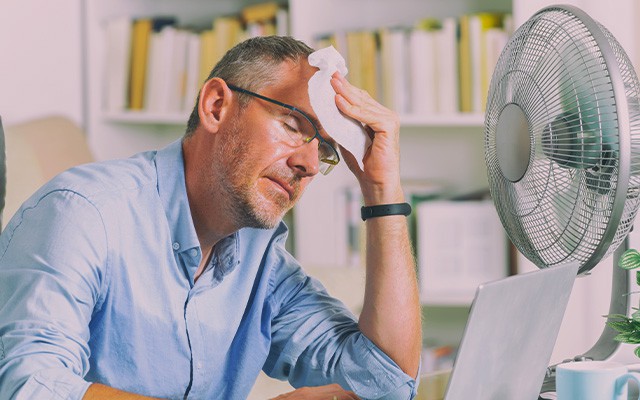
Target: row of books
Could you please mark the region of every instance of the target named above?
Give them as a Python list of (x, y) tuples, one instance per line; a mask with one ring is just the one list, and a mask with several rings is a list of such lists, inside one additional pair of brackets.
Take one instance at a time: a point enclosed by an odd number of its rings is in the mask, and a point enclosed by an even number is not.
[(332, 45), (346, 58), (350, 81), (368, 92), (386, 106), (400, 113), (438, 115), (446, 115), (462, 112), (484, 112), (491, 75), (501, 52), (512, 32), (512, 19), (510, 14), (486, 12), (440, 19), (424, 19), (412, 27), (383, 28), (375, 30), (336, 32), (319, 37), (316, 42), (317, 48)]
[[(462, 195), (455, 194), (443, 185), (428, 181), (410, 181), (403, 184), (406, 199), (412, 204), (413, 212), (408, 218), (411, 241), (416, 252), (421, 303), (432, 305), (469, 305), (479, 284), (502, 278), (510, 274), (509, 243), (493, 203), (486, 190)], [(344, 264), (352, 266), (365, 266), (365, 225), (359, 216), (363, 198), (358, 186), (346, 188), (345, 197), (345, 227), (347, 240)]]
[(104, 109), (111, 112), (131, 110), (158, 113), (177, 113), (187, 111), (193, 107), (200, 86), (206, 79), (215, 64), (227, 50), (246, 38), (262, 35), (288, 35), (288, 11), (274, 2), (246, 6), (238, 15), (214, 17), (210, 27), (183, 27), (174, 16), (159, 16), (134, 19), (128, 16), (115, 17), (106, 22), (105, 85)]

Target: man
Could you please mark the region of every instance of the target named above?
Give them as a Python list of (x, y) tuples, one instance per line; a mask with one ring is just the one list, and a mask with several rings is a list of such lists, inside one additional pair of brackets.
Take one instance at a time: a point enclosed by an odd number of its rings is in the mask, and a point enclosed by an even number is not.
[[(316, 281), (306, 276), (295, 260), (284, 249), (287, 228), (280, 222), (318, 172), (327, 172), (339, 159), (329, 132), (323, 132), (310, 105), (306, 84), (316, 70), (306, 60), (312, 49), (289, 37), (252, 38), (228, 52), (203, 86), (183, 139), (157, 152), (142, 153), (129, 159), (92, 164), (68, 170), (44, 186), (22, 206), (0, 236), (0, 399), (136, 399), (140, 398), (239, 399), (247, 396), (260, 370), (301, 388), (281, 398), (409, 398), (415, 394), (421, 344), (420, 317), (415, 271), (404, 216), (393, 213), (367, 219), (367, 277), (363, 310), (358, 321)], [(373, 140), (360, 168), (351, 153), (341, 151), (346, 163), (358, 179), (367, 206), (403, 203), (399, 172), (398, 118), (336, 73), (331, 81), (340, 111), (366, 124)]]

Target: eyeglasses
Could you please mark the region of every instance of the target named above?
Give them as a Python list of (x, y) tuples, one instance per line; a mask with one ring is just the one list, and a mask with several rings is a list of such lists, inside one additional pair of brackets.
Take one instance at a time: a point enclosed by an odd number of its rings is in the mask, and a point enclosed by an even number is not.
[(293, 146), (301, 146), (310, 142), (317, 138), (318, 140), (318, 146), (319, 170), (323, 175), (327, 175), (339, 162), (340, 158), (335, 148), (320, 135), (316, 126), (307, 114), (295, 107), (242, 88), (236, 86), (231, 84), (226, 84), (230, 89), (237, 92), (246, 94), (282, 107), (288, 111), (278, 117), (282, 124), (283, 129), (287, 134), (288, 143)]

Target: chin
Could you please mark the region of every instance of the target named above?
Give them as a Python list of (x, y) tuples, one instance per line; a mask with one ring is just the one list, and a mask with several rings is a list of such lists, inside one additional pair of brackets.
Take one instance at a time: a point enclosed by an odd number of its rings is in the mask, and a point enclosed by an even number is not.
[(286, 212), (292, 207), (284, 207), (277, 202), (267, 200), (263, 198), (262, 201), (254, 202), (246, 209), (241, 218), (243, 219), (243, 226), (262, 229), (271, 229), (276, 227), (282, 219)]

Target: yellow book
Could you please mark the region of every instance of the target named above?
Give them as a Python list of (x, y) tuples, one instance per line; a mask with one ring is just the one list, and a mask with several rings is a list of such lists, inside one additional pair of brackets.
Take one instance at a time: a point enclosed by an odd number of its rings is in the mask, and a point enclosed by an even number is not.
[(216, 48), (218, 53), (218, 57), (216, 62), (230, 49), (242, 40), (242, 27), (240, 19), (235, 16), (222, 16), (214, 19), (213, 26), (215, 33)]
[(464, 15), (460, 17), (459, 24), (459, 28), (460, 32), (458, 44), (459, 58), (459, 63), (458, 67), (459, 75), (459, 112), (473, 112), (472, 97), (472, 77), (470, 31), (470, 15)]
[(200, 66), (199, 81), (201, 84), (205, 82), (218, 59), (218, 53), (216, 45), (215, 30), (205, 30), (200, 33)]
[(149, 43), (152, 30), (152, 20), (148, 18), (140, 19), (134, 21), (133, 26), (131, 53), (131, 63), (129, 93), (129, 108), (132, 110), (142, 110), (144, 102), (145, 82), (145, 77), (147, 68)]
[(378, 70), (378, 51), (376, 37), (376, 33), (373, 31), (361, 31), (361, 44), (362, 70), (361, 74), (362, 84), (362, 88), (368, 92), (373, 98), (379, 101), (378, 80), (379, 71)]
[(245, 23), (250, 23), (270, 21), (274, 20), (279, 9), (279, 5), (275, 2), (268, 2), (247, 6), (241, 10), (241, 17)]
[(347, 52), (342, 54), (345, 56), (348, 70), (348, 79), (350, 83), (357, 87), (362, 88), (363, 84), (362, 79), (362, 56), (361, 52), (362, 48), (361, 43), (361, 35), (359, 31), (351, 31), (346, 33)]
[(268, 21), (263, 23), (263, 33), (265, 36), (269, 36), (276, 35), (277, 31), (277, 27), (275, 23), (273, 22)]

